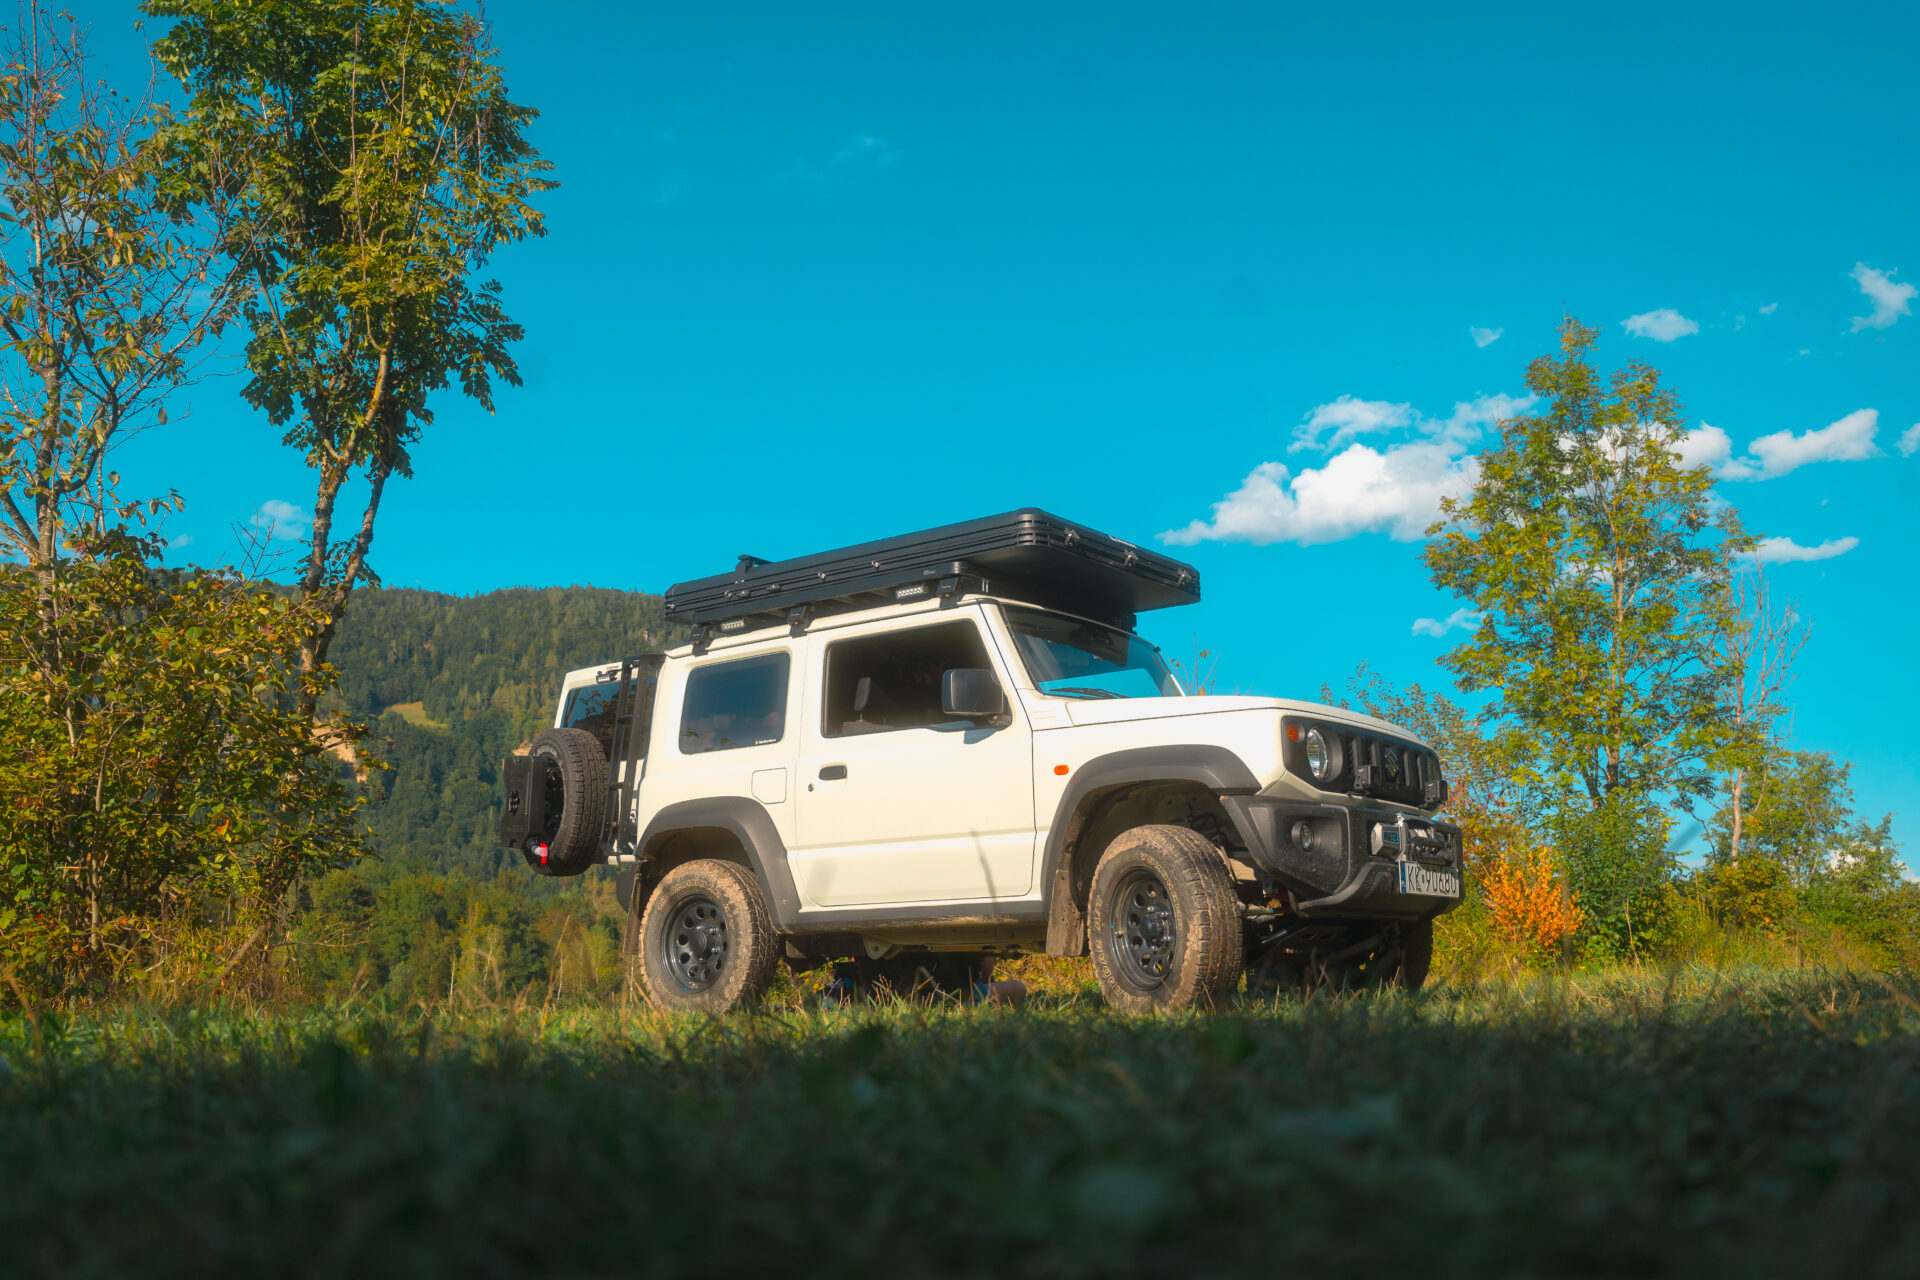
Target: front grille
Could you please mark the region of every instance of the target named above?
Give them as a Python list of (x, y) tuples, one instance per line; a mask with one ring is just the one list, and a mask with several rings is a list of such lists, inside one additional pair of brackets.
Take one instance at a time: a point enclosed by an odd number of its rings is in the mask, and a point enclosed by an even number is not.
[(1380, 735), (1350, 733), (1345, 736), (1343, 782), (1353, 787), (1359, 765), (1371, 765), (1372, 785), (1365, 791), (1367, 795), (1416, 806), (1425, 804), (1425, 781), (1441, 777), (1437, 758), (1412, 743)]

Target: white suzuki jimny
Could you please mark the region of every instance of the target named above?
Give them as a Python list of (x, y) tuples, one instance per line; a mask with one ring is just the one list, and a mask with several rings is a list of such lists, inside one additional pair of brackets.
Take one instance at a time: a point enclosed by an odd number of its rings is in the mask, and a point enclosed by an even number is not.
[(1322, 705), (1265, 697), (1193, 695), (1182, 689), (1154, 646), (1134, 633), (1136, 613), (1200, 598), (1194, 568), (1033, 509), (789, 561), (742, 558), (733, 572), (669, 588), (667, 620), (691, 627), (691, 644), (570, 673), (552, 726), (506, 765), (501, 835), (542, 875), (570, 875), (611, 863), (628, 908), (627, 947), (648, 997), (660, 1007), (720, 1011), (760, 995), (782, 960), (801, 969), (836, 959), (868, 978), (976, 974), (994, 954), (1088, 955), (1108, 1003), (1130, 1011), (1220, 1002), (1247, 976), (1253, 990), (1326, 982), (1420, 986), (1430, 963), (1433, 917), (1458, 904), (1462, 890), (1460, 829), (1431, 816), (1449, 796), (1440, 761), (1425, 743), (1389, 722)]

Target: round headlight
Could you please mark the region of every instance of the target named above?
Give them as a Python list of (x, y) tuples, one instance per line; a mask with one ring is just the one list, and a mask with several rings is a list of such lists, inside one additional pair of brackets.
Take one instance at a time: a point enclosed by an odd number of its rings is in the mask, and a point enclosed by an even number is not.
[(1330, 774), (1331, 756), (1326, 742), (1319, 729), (1310, 729), (1306, 735), (1305, 752), (1307, 762), (1313, 778), (1317, 781), (1325, 781)]

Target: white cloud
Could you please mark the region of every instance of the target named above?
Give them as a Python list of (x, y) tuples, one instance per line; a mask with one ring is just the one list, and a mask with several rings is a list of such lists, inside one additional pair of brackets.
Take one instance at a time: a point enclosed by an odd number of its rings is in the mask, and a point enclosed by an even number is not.
[(1357, 442), (1319, 468), (1292, 474), (1284, 463), (1264, 462), (1245, 478), (1239, 489), (1214, 505), (1212, 522), (1202, 521), (1160, 535), (1168, 543), (1185, 546), (1204, 540), (1239, 540), (1264, 545), (1285, 540), (1309, 545), (1340, 540), (1360, 533), (1385, 532), (1398, 542), (1418, 539), (1437, 515), (1441, 498), (1468, 493), (1477, 477), (1479, 464), (1454, 441), (1413, 441), (1381, 452)]
[(869, 134), (859, 134), (851, 137), (845, 141), (829, 163), (829, 167), (858, 162), (884, 166), (896, 162), (904, 154), (889, 144), (885, 139)]
[[(1307, 414), (1294, 432), (1294, 442), (1290, 450), (1333, 448), (1361, 435), (1408, 427), (1415, 421), (1415, 415), (1410, 404), (1359, 400), (1349, 395), (1342, 395), (1333, 402), (1318, 406)], [(1330, 428), (1331, 437), (1321, 439)]]
[(1767, 304), (1758, 308), (1759, 314), (1765, 316), (1769, 316), (1773, 314), (1777, 311), (1779, 304), (1776, 302)]
[(193, 539), (190, 534), (182, 534), (177, 536), (167, 538), (166, 545), (169, 549), (180, 549), (192, 545)]
[(1902, 456), (1911, 456), (1920, 450), (1920, 423), (1916, 423), (1905, 431), (1899, 438), (1897, 447)]
[(1485, 348), (1498, 340), (1503, 334), (1504, 328), (1484, 328), (1470, 325), (1470, 334), (1477, 348)]
[(272, 539), (286, 541), (300, 541), (306, 537), (311, 520), (301, 507), (278, 499), (264, 501), (250, 520), (250, 525), (265, 531)]
[(823, 182), (837, 171), (856, 168), (889, 166), (901, 160), (905, 153), (883, 138), (870, 134), (857, 134), (847, 137), (825, 163), (817, 164), (804, 158), (796, 159), (788, 172), (790, 177)]
[(1728, 460), (1719, 471), (1720, 477), (1729, 480), (1773, 479), (1811, 463), (1827, 461), (1857, 461), (1879, 456), (1874, 441), (1877, 431), (1877, 409), (1859, 409), (1825, 427), (1797, 434), (1785, 430), (1760, 437), (1752, 442), (1746, 457)]
[(1442, 638), (1454, 629), (1470, 629), (1477, 625), (1480, 615), (1475, 611), (1465, 607), (1456, 610), (1444, 620), (1423, 617), (1415, 620), (1411, 629), (1411, 634)]
[(673, 173), (656, 178), (653, 185), (652, 204), (663, 205), (671, 203), (684, 195), (691, 185), (691, 178), (683, 173)]
[(1503, 394), (1482, 396), (1470, 401), (1456, 402), (1448, 419), (1422, 421), (1422, 429), (1448, 437), (1469, 441), (1477, 437), (1481, 429), (1521, 415), (1533, 408), (1537, 401), (1535, 396), (1514, 397)]
[(1438, 515), (1440, 500), (1468, 493), (1478, 475), (1479, 461), (1468, 453), (1483, 429), (1531, 409), (1537, 398), (1498, 394), (1456, 403), (1447, 418), (1428, 418), (1404, 404), (1358, 400), (1346, 395), (1309, 413), (1296, 433), (1295, 449), (1317, 447), (1324, 434), (1328, 449), (1365, 432), (1412, 427), (1421, 437), (1381, 449), (1354, 441), (1319, 467), (1294, 471), (1281, 462), (1264, 462), (1245, 477), (1238, 489), (1213, 506), (1213, 517), (1160, 535), (1164, 542), (1187, 546), (1204, 540), (1245, 541), (1260, 545), (1286, 541), (1307, 545), (1337, 541), (1360, 533), (1384, 532), (1397, 541), (1417, 540)]
[(1452, 413), (1444, 419), (1429, 418), (1404, 403), (1358, 400), (1348, 394), (1310, 411), (1296, 430), (1289, 451), (1337, 448), (1362, 435), (1414, 427), (1425, 435), (1472, 440), (1483, 429), (1528, 411), (1538, 402), (1535, 396), (1516, 397), (1497, 394), (1454, 403)]
[(1762, 540), (1747, 558), (1760, 564), (1818, 561), (1834, 558), (1848, 553), (1859, 545), (1858, 537), (1847, 536), (1810, 547), (1801, 545), (1786, 537), (1772, 537)]
[(1681, 337), (1699, 333), (1699, 324), (1671, 308), (1662, 308), (1653, 311), (1632, 316), (1622, 322), (1625, 329), (1630, 335), (1646, 337), (1662, 342), (1672, 342)]
[(1699, 428), (1682, 434), (1673, 444), (1682, 466), (1688, 468), (1705, 465), (1718, 471), (1726, 465), (1731, 456), (1732, 442), (1726, 431), (1703, 422)]
[(1869, 316), (1853, 317), (1851, 324), (1853, 333), (1866, 328), (1885, 329), (1893, 325), (1900, 316), (1910, 314), (1909, 303), (1920, 291), (1913, 283), (1896, 283), (1891, 278), (1895, 271), (1882, 272), (1868, 267), (1864, 262), (1858, 262), (1851, 273), (1864, 295), (1871, 301), (1873, 308)]

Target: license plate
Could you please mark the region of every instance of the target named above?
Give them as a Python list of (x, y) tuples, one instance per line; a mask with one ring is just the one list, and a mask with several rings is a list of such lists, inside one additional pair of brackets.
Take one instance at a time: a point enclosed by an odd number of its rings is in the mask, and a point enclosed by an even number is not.
[(1461, 880), (1458, 870), (1434, 868), (1413, 862), (1401, 862), (1399, 890), (1402, 894), (1434, 897), (1457, 898), (1461, 897)]

